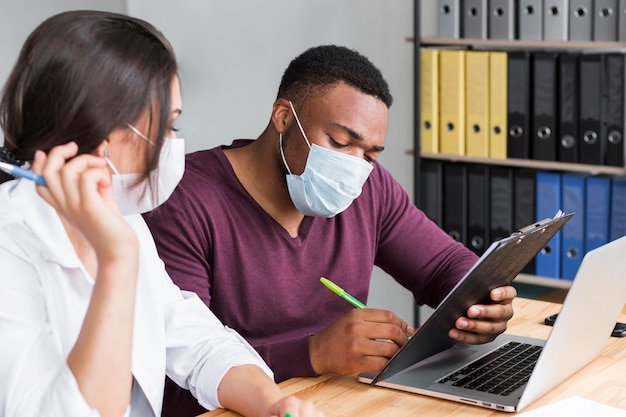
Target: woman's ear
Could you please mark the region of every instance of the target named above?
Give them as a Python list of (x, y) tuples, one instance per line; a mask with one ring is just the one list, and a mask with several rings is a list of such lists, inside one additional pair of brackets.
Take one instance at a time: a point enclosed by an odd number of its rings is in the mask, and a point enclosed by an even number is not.
[(292, 113), (289, 105), (289, 101), (285, 99), (279, 98), (274, 102), (273, 106), (271, 118), (271, 122), (273, 126), (277, 132), (282, 133), (285, 131), (285, 127), (292, 116)]
[(105, 156), (105, 150), (108, 149), (110, 143), (108, 138), (106, 138), (99, 144), (95, 151), (95, 153), (96, 155), (101, 157)]

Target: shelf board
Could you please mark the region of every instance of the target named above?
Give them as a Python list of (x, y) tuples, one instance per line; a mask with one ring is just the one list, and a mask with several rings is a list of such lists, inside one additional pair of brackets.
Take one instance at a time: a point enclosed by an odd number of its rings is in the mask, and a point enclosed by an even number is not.
[(516, 40), (478, 39), (454, 39), (434, 37), (426, 37), (421, 39), (421, 45), (428, 46), (462, 46), (475, 49), (535, 50), (574, 50), (583, 52), (587, 51), (592, 52), (626, 52), (626, 42), (588, 41), (590, 42), (572, 41), (538, 41)]
[(546, 287), (562, 289), (568, 289), (571, 287), (572, 281), (560, 279), (543, 277), (527, 274), (520, 274), (515, 278), (514, 282), (541, 286)]
[(618, 176), (626, 176), (626, 167), (605, 166), (551, 161), (545, 161), (522, 159), (513, 159), (515, 158), (501, 159), (456, 155), (436, 153), (422, 152), (420, 157), (424, 159), (440, 160), (454, 162), (495, 165), (502, 166), (520, 167), (541, 170), (549, 170), (590, 173), (592, 175), (598, 175), (602, 174)]

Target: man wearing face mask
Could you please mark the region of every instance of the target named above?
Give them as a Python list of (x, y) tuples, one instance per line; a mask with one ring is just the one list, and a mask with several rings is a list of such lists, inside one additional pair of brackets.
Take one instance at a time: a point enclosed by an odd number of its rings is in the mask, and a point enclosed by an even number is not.
[[(376, 160), (384, 148), (392, 96), (381, 73), (364, 56), (347, 48), (329, 45), (311, 48), (292, 61), (283, 76), (267, 127), (256, 140), (236, 140), (230, 145), (187, 155), (185, 177), (169, 200), (159, 209), (145, 216), (171, 277), (183, 289), (195, 291), (222, 321), (239, 332), (252, 344), (274, 371), (276, 380), (329, 373), (345, 375), (379, 370), (415, 330), (388, 310), (356, 309), (321, 286), (320, 277), (328, 277), (357, 298), (366, 302), (373, 265), (377, 265), (412, 292), (418, 304), (437, 305), (477, 259), (473, 253), (449, 237), (414, 206), (406, 192)], [(466, 317), (459, 317), (449, 336), (468, 343), (486, 343), (505, 330), (513, 311), (511, 303), (517, 292), (510, 286), (491, 291), (492, 304), (471, 306)], [(190, 396), (187, 410), (182, 410), (186, 395), (171, 384), (167, 386), (163, 416), (198, 414)]]

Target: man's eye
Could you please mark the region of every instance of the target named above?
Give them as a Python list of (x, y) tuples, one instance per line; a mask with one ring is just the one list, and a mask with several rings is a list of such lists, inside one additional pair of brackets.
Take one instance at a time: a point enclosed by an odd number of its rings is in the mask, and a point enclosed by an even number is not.
[(344, 148), (348, 146), (348, 145), (335, 141), (331, 136), (330, 139), (333, 145), (334, 146), (338, 148)]

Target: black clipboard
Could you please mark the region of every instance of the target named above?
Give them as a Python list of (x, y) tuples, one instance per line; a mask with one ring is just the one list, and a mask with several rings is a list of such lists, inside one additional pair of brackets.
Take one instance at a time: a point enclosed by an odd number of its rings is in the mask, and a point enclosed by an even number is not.
[(440, 303), (432, 314), (404, 346), (398, 350), (385, 366), (371, 381), (371, 385), (392, 376), (422, 360), (453, 346), (457, 341), (448, 336), (448, 331), (453, 328), (457, 318), (463, 316), (471, 305), (486, 303), (485, 297), (493, 289), (509, 284), (575, 213), (564, 214), (559, 211), (555, 217), (542, 220), (525, 227), (515, 232), (508, 237), (493, 242), (475, 264)]

